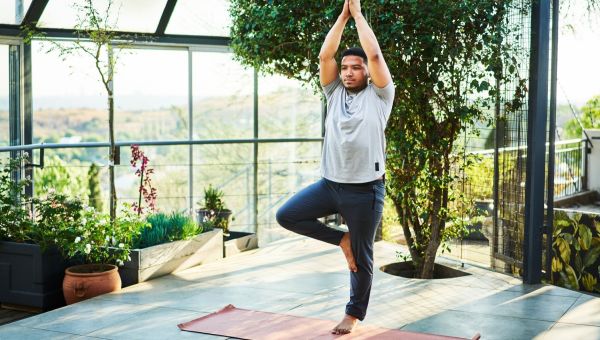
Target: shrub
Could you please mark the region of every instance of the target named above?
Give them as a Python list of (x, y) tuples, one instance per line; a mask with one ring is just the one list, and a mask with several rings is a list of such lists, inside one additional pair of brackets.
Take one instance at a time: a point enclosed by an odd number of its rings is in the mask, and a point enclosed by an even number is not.
[(194, 222), (195, 221), (183, 213), (174, 212), (169, 215), (162, 213), (158, 213), (148, 216), (147, 220), (149, 223), (148, 227), (142, 230), (141, 234), (134, 239), (133, 244), (133, 248), (144, 248), (173, 241), (180, 240), (189, 239), (201, 233), (203, 228)]

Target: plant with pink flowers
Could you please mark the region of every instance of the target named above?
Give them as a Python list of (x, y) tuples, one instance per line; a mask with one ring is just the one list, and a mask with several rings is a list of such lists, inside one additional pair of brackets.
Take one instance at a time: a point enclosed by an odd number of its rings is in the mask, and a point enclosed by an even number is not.
[(140, 182), (138, 190), (139, 195), (138, 198), (138, 202), (131, 205), (139, 217), (144, 211), (141, 200), (143, 195), (143, 197), (148, 209), (153, 212), (156, 211), (157, 190), (152, 185), (150, 175), (154, 173), (154, 169), (148, 167), (149, 159), (137, 145), (132, 145), (131, 148), (132, 155), (130, 163), (135, 170), (136, 176), (140, 177)]

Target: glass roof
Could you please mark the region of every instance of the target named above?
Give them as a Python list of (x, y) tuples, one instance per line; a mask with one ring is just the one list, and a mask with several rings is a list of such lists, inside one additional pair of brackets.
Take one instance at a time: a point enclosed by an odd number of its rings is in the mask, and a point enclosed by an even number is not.
[[(113, 0), (111, 11), (111, 22), (116, 24), (113, 29), (120, 31), (150, 33), (155, 32), (166, 4), (168, 0)], [(47, 5), (38, 23), (38, 27), (73, 29), (77, 21), (77, 13), (76, 4), (82, 5), (81, 0), (50, 0)], [(105, 13), (109, 0), (96, 0), (93, 7), (101, 13)]]
[(231, 20), (228, 12), (230, 4), (229, 0), (178, 0), (169, 23), (165, 32), (167, 34), (197, 35), (214, 36), (221, 36), (228, 37), (231, 24)]
[[(231, 19), (229, 15), (230, 0), (177, 0), (174, 10), (164, 33), (179, 35), (229, 37)], [(120, 31), (146, 33), (155, 33), (168, 0), (112, 0), (110, 26), (115, 30)], [(78, 20), (78, 8), (86, 4), (80, 0), (49, 0), (36, 26), (43, 28), (73, 29)], [(0, 24), (18, 25), (27, 12), (33, 0), (0, 0)], [(93, 5), (98, 12), (105, 13), (108, 4), (111, 0), (94, 0)]]
[(13, 25), (16, 24), (20, 24), (28, 9), (32, 1), (33, 0), (0, 0), (0, 24), (9, 24)]

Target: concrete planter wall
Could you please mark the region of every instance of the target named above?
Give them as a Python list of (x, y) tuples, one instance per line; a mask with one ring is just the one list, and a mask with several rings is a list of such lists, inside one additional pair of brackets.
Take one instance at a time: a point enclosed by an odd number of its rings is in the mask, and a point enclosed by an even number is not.
[(62, 284), (67, 263), (57, 249), (48, 249), (43, 253), (39, 245), (0, 241), (0, 303), (31, 307), (42, 310), (48, 310), (60, 307), (65, 305), (62, 289)]
[(252, 233), (243, 232), (230, 231), (229, 236), (225, 237), (224, 248), (224, 256), (227, 257), (249, 250), (254, 249), (258, 247), (258, 240), (256, 234)]
[(215, 230), (203, 233), (190, 240), (183, 240), (171, 242), (141, 249), (132, 250), (131, 255), (131, 261), (125, 262), (125, 264), (119, 268), (123, 287), (129, 286), (137, 283), (142, 282), (178, 271), (222, 258), (223, 240), (222, 229), (215, 229)]

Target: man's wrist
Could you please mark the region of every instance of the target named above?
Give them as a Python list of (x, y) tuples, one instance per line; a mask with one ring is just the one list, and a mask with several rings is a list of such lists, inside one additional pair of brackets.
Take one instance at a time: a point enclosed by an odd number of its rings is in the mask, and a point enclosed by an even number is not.
[(345, 16), (342, 14), (340, 14), (338, 18), (339, 19), (344, 21), (347, 22), (351, 17), (350, 15), (346, 16)]
[(362, 19), (365, 19), (363, 15), (361, 14), (363, 13), (360, 13), (354, 16), (353, 17), (355, 21), (358, 21)]

